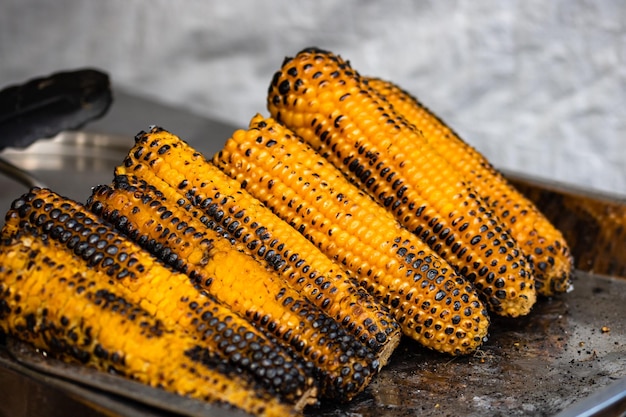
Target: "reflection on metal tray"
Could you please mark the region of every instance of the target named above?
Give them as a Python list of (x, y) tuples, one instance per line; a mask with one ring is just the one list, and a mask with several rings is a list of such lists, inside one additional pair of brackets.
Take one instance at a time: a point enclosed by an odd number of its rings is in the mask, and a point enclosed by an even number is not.
[[(92, 186), (105, 182), (110, 182), (113, 174), (113, 168), (123, 160), (124, 156), (133, 143), (133, 137), (116, 136), (96, 133), (76, 132), (63, 132), (51, 139), (40, 141), (23, 150), (8, 149), (0, 153), (0, 157), (20, 169), (26, 172), (44, 185), (62, 194), (80, 201), (84, 201), (91, 191)], [(12, 201), (28, 190), (28, 186), (0, 173), (0, 211), (4, 214), (9, 208)]]
[[(373, 381), (366, 391), (349, 404), (324, 404), (308, 414), (323, 416), (406, 416), (421, 415), (516, 416), (551, 416), (571, 409), (580, 400), (600, 401), (609, 394), (618, 402), (598, 406), (596, 415), (620, 415), (626, 407), (623, 392), (626, 378), (626, 278), (626, 227), (626, 206), (623, 201), (510, 176), (513, 180), (565, 233), (578, 261), (574, 292), (549, 299), (541, 299), (529, 317), (514, 320), (494, 319), (489, 340), (476, 354), (455, 359), (428, 351), (408, 340), (403, 341), (389, 364)], [(0, 416), (30, 416), (47, 417), (67, 415), (96, 416), (164, 416), (181, 415), (236, 416), (237, 412), (212, 407), (94, 371), (59, 363), (28, 349), (17, 349), (0, 340)], [(95, 136), (81, 132), (63, 134), (54, 139), (38, 143), (23, 151), (5, 151), (1, 156), (30, 171), (56, 191), (83, 202), (96, 184), (110, 182), (114, 166), (121, 163), (137, 131), (156, 121), (166, 120), (162, 125), (185, 139), (208, 156), (218, 149), (235, 128), (163, 107), (149, 113), (145, 103), (133, 98), (122, 99), (95, 130), (107, 133)], [(27, 190), (23, 186), (0, 175), (0, 211), (6, 212), (12, 200)], [(138, 123), (127, 129), (129, 113)]]

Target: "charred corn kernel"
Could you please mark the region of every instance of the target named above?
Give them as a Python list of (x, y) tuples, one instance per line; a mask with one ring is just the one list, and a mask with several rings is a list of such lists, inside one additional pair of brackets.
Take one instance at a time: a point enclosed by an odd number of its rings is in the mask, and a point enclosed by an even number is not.
[[(320, 370), (322, 392), (324, 396), (347, 400), (363, 389), (377, 370), (378, 365), (372, 354), (362, 345), (338, 326), (336, 322), (303, 298), (276, 273), (266, 268), (245, 253), (235, 250), (229, 242), (210, 229), (206, 228), (182, 209), (170, 203), (163, 197), (143, 192), (127, 183), (118, 183), (117, 189), (103, 186), (96, 188), (89, 204), (98, 214), (109, 220), (144, 244), (145, 249), (152, 250), (158, 248), (154, 253), (158, 256), (165, 249), (176, 256), (176, 263), (180, 262), (179, 268), (187, 272), (197, 284), (270, 333), (278, 340), (312, 363)], [(205, 258), (193, 263), (187, 261), (196, 257), (184, 258), (180, 249), (186, 243), (205, 253)]]
[(85, 267), (83, 259), (62, 247), (60, 243), (24, 231), (0, 242), (0, 328), (7, 334), (32, 344), (63, 360), (87, 365), (106, 372), (113, 372), (158, 388), (206, 401), (226, 403), (256, 415), (279, 416), (296, 414), (293, 406), (282, 403), (272, 393), (242, 377), (237, 369), (215, 359), (205, 347), (181, 332), (169, 327), (146, 310), (116, 293), (115, 285), (109, 282), (109, 277)]
[[(13, 235), (22, 230), (37, 231), (64, 245), (66, 250), (83, 259), (82, 268), (89, 269), (111, 281), (122, 295), (152, 314), (168, 326), (182, 329), (224, 360), (252, 375), (287, 401), (298, 404), (301, 409), (307, 402), (314, 401), (315, 390), (313, 378), (303, 364), (293, 358), (290, 353), (274, 343), (247, 321), (205, 293), (197, 290), (187, 275), (172, 271), (147, 252), (115, 230), (111, 225), (87, 210), (83, 205), (45, 189), (34, 189), (14, 201), (7, 215), (3, 236)], [(174, 263), (179, 261), (174, 253), (163, 250), (158, 254)]]
[(395, 215), (399, 222), (421, 238), (437, 253), (458, 269), (459, 273), (471, 281), (484, 296), (490, 310), (498, 314), (513, 317), (528, 314), (536, 299), (533, 276), (518, 245), (506, 232), (501, 223), (472, 187), (468, 187), (461, 176), (430, 146), (417, 130), (394, 111), (393, 107), (373, 93), (349, 64), (331, 53), (316, 49), (305, 49), (294, 58), (288, 58), (274, 77), (269, 88), (268, 107), (272, 116), (291, 129)]
[(455, 273), (451, 267), (416, 236), (398, 224), (386, 210), (350, 183), (336, 168), (276, 121), (258, 115), (251, 120), (250, 130), (237, 130), (213, 160), (224, 172), (244, 184), (245, 188), (332, 258), (341, 263), (379, 300), (387, 306), (401, 325), (404, 333), (428, 347), (451, 354), (466, 354), (477, 348), (487, 336), (489, 320), (486, 310), (473, 286)]
[(309, 300), (318, 306), (378, 355), (379, 361), (382, 366), (399, 341), (400, 334), (398, 325), (390, 316), (388, 311), (381, 309), (377, 302), (346, 275), (340, 266), (332, 262), (313, 245), (241, 187), (179, 138), (163, 130), (155, 129), (148, 134), (138, 137), (136, 146), (129, 154), (124, 166), (117, 168), (117, 174), (133, 174), (153, 185), (169, 199), (184, 207), (202, 211), (202, 215), (196, 215), (207, 227), (224, 232), (237, 247), (280, 272), (283, 277)]
[(510, 228), (510, 232), (534, 266), (535, 286), (538, 293), (547, 296), (566, 291), (570, 288), (573, 260), (567, 243), (561, 232), (551, 224), (535, 205), (506, 180), (504, 176), (491, 165), (487, 159), (474, 148), (463, 140), (439, 118), (414, 97), (391, 82), (374, 78), (366, 78), (368, 85), (390, 103), (397, 112), (401, 114), (421, 132), (431, 146), (448, 160), (457, 171), (464, 174), (469, 185), (473, 186), (487, 202), (495, 214)]

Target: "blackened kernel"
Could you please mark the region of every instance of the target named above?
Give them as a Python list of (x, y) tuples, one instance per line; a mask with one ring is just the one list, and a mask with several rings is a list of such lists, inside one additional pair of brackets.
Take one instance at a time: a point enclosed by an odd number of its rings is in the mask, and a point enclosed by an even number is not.
[(278, 89), (278, 90), (281, 95), (285, 95), (289, 92), (290, 88), (290, 84), (288, 80), (284, 80), (279, 84)]

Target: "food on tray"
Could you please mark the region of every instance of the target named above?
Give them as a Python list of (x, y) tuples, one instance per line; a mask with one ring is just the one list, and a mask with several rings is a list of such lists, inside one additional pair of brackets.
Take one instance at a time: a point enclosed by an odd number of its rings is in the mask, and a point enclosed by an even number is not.
[(281, 69), (275, 74), (269, 90), (268, 107), (273, 117), (291, 129), (336, 166), (351, 180), (392, 212), (401, 224), (420, 237), (437, 253), (455, 267), (465, 277), (472, 282), (485, 298), (490, 311), (500, 315), (515, 317), (528, 314), (536, 300), (533, 272), (518, 244), (507, 232), (508, 227), (490, 209), (487, 203), (457, 170), (429, 144), (427, 140), (385, 100), (377, 95), (348, 63), (330, 52), (310, 48), (302, 51), (294, 58), (286, 59)]
[(252, 120), (249, 130), (238, 130), (220, 152), (215, 155), (214, 162), (228, 174), (242, 183), (243, 187), (260, 200), (317, 246), (330, 258), (339, 262), (382, 304), (389, 309), (400, 324), (404, 334), (413, 338), (425, 346), (443, 352), (454, 354), (464, 354), (474, 351), (487, 336), (489, 321), (487, 311), (473, 286), (454, 271), (452, 267), (417, 237), (399, 224), (386, 210), (349, 182), (339, 171), (292, 132), (272, 119), (266, 119), (259, 115)]
[(13, 202), (0, 236), (0, 332), (29, 343), (63, 360), (77, 362), (192, 398), (226, 404), (256, 415), (292, 415), (324, 400), (348, 401), (363, 391), (389, 359), (404, 333), (431, 349), (454, 355), (473, 353), (487, 339), (490, 313), (514, 317), (527, 315), (538, 297), (568, 290), (571, 262), (567, 244), (531, 203), (514, 190), (487, 161), (411, 97), (392, 84), (372, 78), (364, 79), (345, 61), (329, 52), (310, 48), (286, 60), (271, 82), (267, 104), (273, 118), (253, 117), (248, 130), (238, 130), (212, 159), (200, 154), (180, 138), (158, 127), (140, 133), (124, 161), (115, 169), (111, 184), (95, 185), (85, 206), (46, 189), (33, 188)]
[[(237, 181), (231, 179), (181, 139), (164, 130), (154, 129), (149, 133), (142, 135), (122, 166), (116, 169), (116, 174), (131, 174), (154, 186), (171, 200), (188, 209), (193, 208), (197, 223), (204, 223), (205, 228), (214, 229), (213, 235), (225, 235), (237, 249), (247, 253), (273, 270), (280, 272), (282, 278), (299, 291), (311, 302), (316, 304), (362, 342), (384, 362), (389, 355), (388, 346), (392, 349), (397, 345), (400, 336), (398, 326), (386, 310), (380, 308), (377, 302), (348, 277), (340, 266), (333, 263), (313, 245), (241, 187)], [(181, 209), (180, 216), (190, 216)], [(156, 148), (163, 151), (149, 152)]]
[[(225, 360), (209, 341), (193, 337), (188, 331), (167, 324), (144, 307), (144, 303), (131, 299), (129, 290), (118, 285), (118, 277), (85, 266), (89, 263), (62, 243), (34, 229), (26, 227), (10, 238), (4, 238), (0, 243), (0, 251), (2, 282), (0, 286), (0, 325), (4, 331), (60, 359), (87, 365), (176, 393), (206, 401), (229, 403), (254, 414), (280, 416), (295, 413), (295, 405), (281, 399), (282, 395), (271, 389), (269, 385), (259, 383), (250, 373), (242, 373), (238, 366)], [(280, 369), (279, 361), (271, 361), (265, 350), (256, 349), (255, 363), (263, 367), (262, 351), (275, 372)], [(243, 335), (251, 335), (264, 346), (272, 346), (265, 339), (246, 331)], [(249, 350), (256, 342), (248, 341), (248, 346), (237, 351)], [(229, 336), (227, 347), (237, 347)], [(151, 288), (149, 282), (142, 287)]]
[(473, 186), (489, 205), (491, 209), (510, 229), (509, 233), (517, 240), (530, 262), (534, 265), (535, 287), (539, 294), (548, 296), (567, 291), (571, 286), (571, 277), (573, 261), (569, 248), (561, 232), (550, 223), (534, 204), (511, 185), (489, 162), (485, 157), (463, 140), (439, 118), (415, 98), (398, 86), (388, 81), (374, 78), (366, 78), (368, 85), (390, 103), (398, 113), (420, 130), (430, 145), (447, 159), (457, 171), (464, 174), (468, 185)]
[[(198, 258), (198, 264), (182, 262), (182, 267), (198, 282), (198, 286), (207, 290), (270, 334), (278, 341), (318, 366), (317, 376), (324, 390), (328, 390), (329, 395), (348, 396), (368, 381), (377, 369), (376, 361), (366, 349), (339, 328), (338, 324), (302, 298), (298, 293), (253, 259), (231, 247), (229, 241), (215, 242), (213, 237), (202, 236), (198, 233), (199, 240), (193, 242), (205, 251), (204, 258)], [(148, 243), (154, 242), (155, 233), (161, 233), (152, 228), (148, 229), (141, 222), (146, 206), (140, 215), (124, 217), (133, 230), (142, 230), (136, 237)], [(164, 239), (155, 244), (163, 247), (166, 238), (173, 235), (172, 243), (182, 237), (166, 225)], [(351, 380), (352, 372), (346, 373), (358, 362), (364, 370), (356, 376), (358, 384)], [(171, 207), (174, 220), (180, 216), (175, 207)], [(151, 204), (149, 197), (141, 198)], [(176, 247), (172, 247), (174, 254), (178, 253)], [(134, 209), (140, 208), (135, 204)]]

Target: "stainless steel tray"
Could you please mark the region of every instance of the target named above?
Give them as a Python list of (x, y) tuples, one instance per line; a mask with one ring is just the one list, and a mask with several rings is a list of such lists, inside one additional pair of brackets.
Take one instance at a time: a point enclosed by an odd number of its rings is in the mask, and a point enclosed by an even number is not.
[[(416, 415), (457, 416), (548, 416), (572, 411), (580, 415), (581, 411), (570, 407), (596, 408), (592, 415), (617, 415), (626, 411), (626, 341), (626, 281), (623, 277), (626, 263), (626, 207), (621, 200), (511, 176), (518, 186), (539, 204), (566, 233), (579, 259), (574, 291), (551, 299), (541, 299), (528, 317), (514, 320), (494, 319), (489, 340), (477, 353), (466, 357), (454, 358), (427, 351), (409, 340), (403, 341), (389, 364), (373, 381), (366, 391), (349, 404), (323, 404), (307, 414), (323, 416), (412, 416)], [(212, 407), (95, 371), (60, 363), (26, 347), (13, 345), (10, 341), (0, 341), (0, 416), (150, 416), (190, 415), (195, 416), (234, 416), (240, 414), (232, 410)], [(95, 184), (111, 182), (113, 166), (120, 163), (131, 145), (137, 131), (156, 123), (188, 140), (193, 146), (208, 155), (218, 150), (235, 128), (129, 96), (118, 96), (111, 114), (93, 127), (93, 132), (64, 133), (53, 139), (39, 142), (26, 150), (3, 152), (1, 156), (28, 170), (61, 194), (84, 201)], [(12, 200), (27, 190), (6, 177), (0, 177), (0, 211), (6, 212)]]

